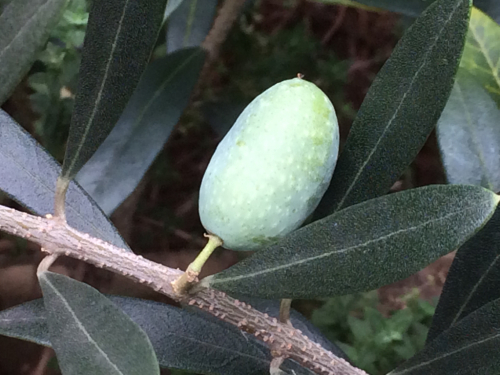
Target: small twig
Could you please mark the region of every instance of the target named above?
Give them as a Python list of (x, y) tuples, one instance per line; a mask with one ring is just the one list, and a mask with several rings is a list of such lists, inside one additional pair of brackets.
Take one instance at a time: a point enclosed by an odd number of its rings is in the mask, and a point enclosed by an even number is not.
[(183, 304), (194, 306), (251, 334), (268, 345), (274, 357), (290, 358), (319, 375), (367, 375), (364, 371), (356, 368), (311, 340), (300, 331), (265, 314), (238, 300), (234, 299), (222, 292), (209, 288), (199, 288), (191, 294), (181, 295), (175, 293), (171, 283), (184, 273), (179, 270), (175, 270), (149, 260), (72, 228), (60, 220), (35, 216), (2, 206), (0, 206), (0, 230), (29, 240), (41, 245), (43, 251), (52, 255), (64, 255), (82, 260), (95, 266), (108, 269), (143, 284)]
[(48, 364), (54, 353), (52, 349), (48, 347), (42, 347), (40, 357), (36, 366), (31, 373), (31, 375), (41, 375), (45, 374), (47, 367)]
[(213, 61), (217, 59), (221, 47), (233, 25), (239, 15), (242, 8), (247, 0), (225, 0), (223, 4), (220, 8), (210, 31), (201, 46), (208, 52), (208, 60)]
[(186, 295), (191, 288), (199, 281), (198, 277), (200, 273), (203, 266), (206, 262), (215, 249), (222, 245), (223, 243), (221, 239), (218, 236), (210, 234), (204, 234), (209, 239), (206, 245), (192, 263), (190, 263), (183, 275), (182, 275), (176, 280), (172, 284), (175, 293), (179, 295)]

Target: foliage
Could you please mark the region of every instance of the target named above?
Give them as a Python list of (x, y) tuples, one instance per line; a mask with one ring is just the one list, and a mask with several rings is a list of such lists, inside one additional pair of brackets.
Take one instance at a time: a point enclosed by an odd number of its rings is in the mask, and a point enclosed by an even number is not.
[[(371, 305), (363, 306), (361, 316), (348, 315), (349, 299), (340, 300), (349, 333), (333, 327), (339, 303), (329, 301), (312, 318), (332, 336), (336, 334), (353, 361), (372, 371), (386, 372), (401, 359), (408, 359), (391, 374), (449, 374), (498, 373), (500, 366), (498, 351), (500, 323), (498, 294), (486, 291), (482, 280), (493, 280), (490, 290), (498, 290), (495, 266), (499, 255), (495, 231), (498, 197), (493, 190), (497, 182), (496, 169), (459, 167), (465, 161), (448, 157), (465, 150), (480, 156), (499, 153), (500, 147), (470, 142), (477, 133), (494, 143), (497, 137), (483, 136), (483, 129), (494, 133), (495, 111), (491, 77), (496, 78), (496, 46), (486, 42), (500, 27), (476, 11), (469, 26), (471, 3), (467, 0), (439, 0), (413, 14), (418, 15), (375, 80), (355, 120), (328, 191), (312, 222), (227, 270), (201, 281), (190, 298), (208, 285), (242, 297), (293, 298), (330, 297), (366, 291), (408, 276), (438, 257), (460, 247), (432, 324), (431, 334), (424, 348), (425, 329), (423, 323), (432, 313), (430, 306), (410, 299), (408, 308), (385, 319)], [(120, 174), (102, 172), (97, 182), (107, 185), (117, 184), (129, 174), (135, 175), (127, 191), (115, 192), (117, 205), (131, 192), (162, 147), (188, 101), (203, 61), (199, 48), (183, 49), (184, 43), (174, 43), (180, 50), (147, 64), (166, 15), (166, 1), (134, 2), (111, 0), (91, 4), (63, 168), (4, 112), (0, 112), (0, 188), (21, 204), (40, 215), (50, 212), (54, 194), (57, 220), (67, 217), (69, 224), (117, 246), (127, 248), (99, 205), (71, 180), (100, 152), (119, 155), (110, 166)], [(62, 369), (68, 373), (119, 374), (158, 373), (159, 365), (198, 372), (265, 374), (273, 364), (267, 332), (242, 333), (238, 327), (256, 323), (247, 318), (241, 302), (233, 302), (240, 320), (232, 324), (205, 314), (192, 307), (178, 308), (146, 301), (108, 298), (83, 283), (43, 271), (37, 273), (45, 298), (0, 313), (2, 334), (53, 346)], [(338, 62), (333, 54), (316, 54), (317, 48), (299, 27), (260, 45), (241, 43), (241, 55), (264, 52), (270, 59), (260, 66), (250, 58), (233, 86), (255, 95), (271, 84), (264, 66), (276, 60), (274, 81), (295, 76), (298, 69), (290, 55), (309, 59), (311, 72), (303, 72), (313, 82), (339, 82)], [(40, 112), (46, 112), (53, 100), (58, 101), (62, 87), (73, 93), (79, 46), (86, 19), (82, 2), (72, 2), (53, 37), (41, 58), (43, 73), (31, 78)], [(431, 186), (385, 195), (416, 156), (439, 119), (441, 146), (451, 183), (470, 183), (470, 173), (475, 185)], [(23, 50), (26, 40), (13, 37), (11, 24), (21, 24), (22, 36), (29, 27), (29, 11), (19, 11), (0, 25), (0, 35), (8, 35), (0, 46), (0, 65), (12, 71), (12, 82), (20, 82), (60, 9), (57, 5), (52, 12), (37, 12), (39, 38), (28, 38), (30, 48)], [(197, 12), (197, 1), (192, 1), (188, 13), (201, 21), (193, 24), (182, 4), (169, 2), (168, 21), (185, 32), (166, 34), (196, 45), (202, 41), (214, 12)], [(299, 319), (291, 322), (319, 345), (342, 356), (342, 352)], [(318, 369), (307, 362), (298, 363), (287, 359), (280, 368), (287, 374), (310, 374)], [(151, 125), (161, 128), (161, 135), (138, 150), (132, 147), (151, 130)], [(112, 248), (101, 263), (134, 259), (132, 254)], [(276, 301), (251, 303), (266, 313), (270, 323), (276, 315)], [(467, 72), (472, 82), (466, 105), (461, 106), (458, 95)], [(471, 135), (457, 139), (456, 150), (442, 140), (469, 126)], [(45, 116), (42, 136), (51, 140), (58, 123)], [(9, 52), (11, 48), (23, 49), (21, 70)], [(126, 131), (108, 139), (108, 134), (119, 130), (121, 116), (126, 116)], [(146, 161), (136, 165), (127, 158), (144, 158), (143, 148), (149, 148)], [(450, 126), (457, 113), (471, 121)], [(192, 40), (193, 26), (200, 25), (201, 35)], [(487, 80), (479, 73), (477, 67), (489, 68)], [(133, 266), (120, 272), (129, 276), (137, 271)], [(215, 305), (206, 310), (223, 319)], [(291, 40), (292, 50), (284, 48), (282, 38)], [(382, 7), (388, 2), (372, 0), (369, 5)], [(239, 98), (229, 90), (219, 98)], [(92, 193), (100, 203), (106, 201), (95, 189)], [(172, 297), (186, 303), (184, 297), (172, 293)], [(69, 107), (55, 112), (69, 115)], [(467, 48), (460, 64), (468, 30)], [(200, 59), (187, 69), (194, 56)], [(467, 289), (465, 299), (456, 295)], [(166, 99), (171, 106), (157, 104)], [(107, 259), (116, 252), (121, 257)]]
[(314, 311), (311, 320), (326, 336), (344, 350), (355, 365), (374, 375), (383, 375), (418, 352), (424, 347), (426, 337), (435, 309), (435, 305), (420, 298), (418, 289), (399, 299), (407, 306), (403, 309), (394, 311), (388, 316), (383, 315), (378, 309), (379, 300), (376, 292), (370, 292), (362, 294), (350, 295), (328, 299), (320, 308)]
[(35, 130), (45, 148), (58, 160), (62, 161), (64, 154), (64, 145), (67, 138), (77, 84), (77, 76), (80, 65), (82, 48), (88, 16), (86, 0), (71, 0), (56, 27), (51, 31), (50, 38), (45, 48), (38, 56), (37, 71), (29, 76), (29, 84), (35, 92), (31, 97), (33, 104), (33, 108), (39, 116)]

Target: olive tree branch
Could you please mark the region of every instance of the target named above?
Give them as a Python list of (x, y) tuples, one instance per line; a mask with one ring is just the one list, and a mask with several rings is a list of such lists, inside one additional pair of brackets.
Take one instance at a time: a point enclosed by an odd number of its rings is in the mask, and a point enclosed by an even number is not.
[(113, 271), (145, 285), (183, 304), (194, 306), (238, 327), (239, 329), (251, 334), (268, 344), (274, 358), (290, 358), (319, 375), (366, 375), (365, 372), (352, 366), (346, 361), (336, 356), (308, 338), (290, 325), (281, 323), (276, 319), (254, 309), (249, 305), (228, 296), (224, 293), (210, 288), (199, 288), (191, 294), (177, 294), (171, 284), (181, 276), (184, 272), (161, 265), (106, 242), (76, 230), (57, 218), (53, 218), (49, 215), (45, 218), (25, 213), (0, 205), (0, 230), (27, 239), (40, 245), (43, 251), (53, 256), (65, 255), (69, 257), (80, 259), (87, 263)]

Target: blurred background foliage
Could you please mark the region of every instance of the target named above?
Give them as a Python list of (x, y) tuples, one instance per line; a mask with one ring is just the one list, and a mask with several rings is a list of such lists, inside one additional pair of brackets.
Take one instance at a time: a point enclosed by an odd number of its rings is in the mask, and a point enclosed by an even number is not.
[[(408, 21), (396, 14), (365, 7), (349, 7), (344, 4), (326, 4), (303, 0), (257, 0), (249, 3), (237, 21), (222, 48), (220, 56), (209, 71), (204, 71), (190, 103), (163, 149), (136, 190), (118, 209), (111, 218), (134, 251), (171, 267), (185, 268), (205, 242), (197, 210), (197, 194), (203, 173), (217, 144), (241, 111), (255, 96), (274, 84), (302, 73), (326, 92), (337, 109), (343, 140), (371, 82), (391, 52)], [(306, 315), (333, 341), (346, 351), (355, 364), (372, 374), (383, 374), (422, 348), (438, 296), (452, 257), (446, 257), (408, 280), (366, 294), (347, 296), (321, 301), (295, 301), (293, 306)], [(62, 161), (72, 110), (89, 4), (84, 0), (70, 0), (68, 7), (27, 77), (2, 107), (31, 133), (57, 160)], [(33, 272), (40, 257), (38, 249), (25, 241), (2, 235), (0, 239), (0, 310), (41, 295)], [(0, 374), (31, 373), (48, 356), (35, 345), (0, 336)], [(434, 134), (409, 170), (392, 189), (397, 190), (446, 181)], [(81, 271), (81, 279), (105, 292), (163, 300), (160, 296), (123, 278), (73, 260), (65, 260)], [(221, 249), (207, 264), (204, 274), (215, 273), (235, 263), (241, 255)], [(154, 58), (165, 55), (168, 25), (168, 19), (159, 38)], [(46, 374), (58, 372), (53, 359), (46, 361)], [(15, 206), (4, 197), (0, 201)]]

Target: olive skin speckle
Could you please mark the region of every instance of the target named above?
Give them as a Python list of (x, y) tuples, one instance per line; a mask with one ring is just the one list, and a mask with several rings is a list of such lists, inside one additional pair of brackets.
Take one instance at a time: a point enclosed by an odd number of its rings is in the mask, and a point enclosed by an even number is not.
[(276, 241), (298, 228), (315, 209), (329, 185), (338, 156), (339, 134), (337, 119), (334, 108), (327, 96), (314, 84), (299, 78), (293, 78), (279, 83), (266, 90), (247, 106), (217, 148), (205, 172), (200, 189), (199, 210), (201, 221), (207, 231), (220, 237), (224, 243), (224, 247), (235, 250), (256, 250)]

